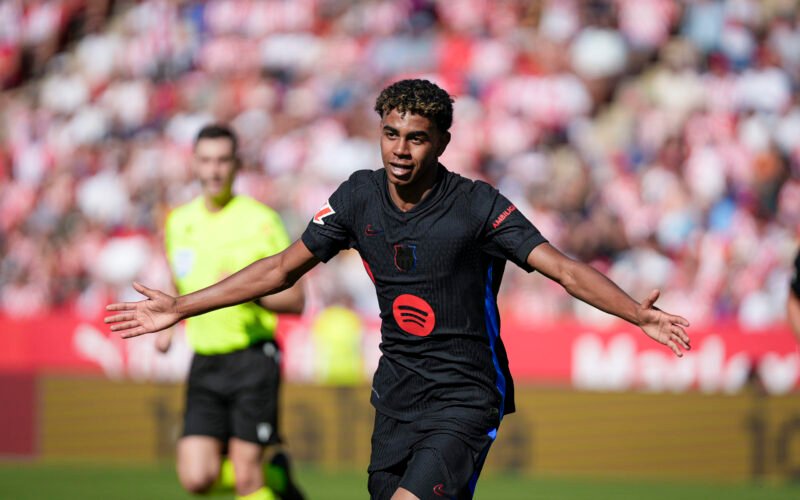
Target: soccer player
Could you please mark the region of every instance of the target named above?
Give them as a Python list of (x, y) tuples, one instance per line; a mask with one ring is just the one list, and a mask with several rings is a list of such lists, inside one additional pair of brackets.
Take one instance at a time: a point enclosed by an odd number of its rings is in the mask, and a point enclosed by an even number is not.
[[(254, 500), (272, 500), (276, 493), (265, 486), (262, 458), (267, 446), (278, 444), (278, 396), (280, 377), (279, 354), (274, 338), (278, 313), (300, 313), (304, 305), (304, 289), (299, 285), (268, 297), (255, 296), (245, 303), (189, 319), (186, 326), (187, 338), (194, 352), (188, 381), (183, 435), (177, 445), (177, 469), (181, 484), (188, 492), (199, 493), (208, 492), (220, 477), (224, 487), (234, 487), (238, 497)], [(237, 153), (237, 136), (225, 125), (208, 125), (199, 132), (194, 143), (193, 169), (202, 189), (202, 195), (170, 212), (165, 225), (165, 246), (177, 291), (185, 294), (201, 289), (241, 269), (257, 259), (277, 254), (291, 243), (276, 211), (250, 198), (233, 194), (232, 187), (240, 162)], [(270, 486), (288, 498), (301, 498), (286, 471), (275, 471), (284, 476)], [(156, 340), (159, 350), (167, 351), (173, 332), (169, 329)], [(233, 481), (229, 478), (232, 465)]]
[(800, 342), (800, 252), (799, 250), (794, 263), (794, 273), (791, 281), (790, 288), (787, 300), (787, 317), (792, 331), (798, 340)]
[(466, 179), (447, 170), (438, 160), (449, 143), (453, 101), (446, 91), (426, 80), (402, 80), (383, 89), (374, 108), (380, 116), (382, 170), (356, 172), (336, 190), (310, 222), (301, 238), (277, 256), (259, 260), (217, 284), (191, 294), (175, 298), (137, 283), (133, 285), (147, 300), (109, 305), (111, 329), (126, 338), (161, 330), (184, 318), (247, 301), (288, 288), (307, 271), (349, 247), (357, 249), (376, 288), (382, 318), (382, 356), (373, 379), (371, 401), (376, 409), (368, 487), (373, 499), (471, 498), (480, 471), (503, 416), (514, 411), (513, 385), (502, 341), (496, 299), (505, 264), (508, 260), (528, 271), (536, 270), (561, 284), (573, 296), (639, 326), (646, 335), (670, 348), (677, 356), (690, 347), (686, 320), (653, 307), (659, 293), (656, 289), (640, 304), (597, 271), (562, 254), (550, 244), (517, 208), (489, 184)]

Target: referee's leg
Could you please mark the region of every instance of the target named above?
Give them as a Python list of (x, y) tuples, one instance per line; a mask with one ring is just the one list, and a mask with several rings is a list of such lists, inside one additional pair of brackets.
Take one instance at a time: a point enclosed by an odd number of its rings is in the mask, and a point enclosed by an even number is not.
[(220, 440), (209, 436), (191, 435), (179, 439), (177, 449), (177, 471), (180, 483), (185, 490), (191, 493), (200, 494), (208, 492), (214, 484), (219, 474), (223, 444)]
[(206, 493), (212, 488), (219, 475), (221, 464), (221, 457), (227, 438), (227, 411), (224, 404), (213, 389), (216, 367), (219, 363), (219, 357), (194, 355), (187, 383), (183, 436), (179, 439), (177, 449), (177, 469), (179, 480), (183, 488), (192, 493)]
[(235, 396), (231, 402), (230, 418), (231, 432), (229, 455), (234, 467), (237, 494), (243, 496), (258, 493), (258, 498), (266, 498), (274, 493), (284, 500), (301, 500), (303, 495), (293, 482), (285, 453), (278, 452), (272, 456), (265, 472), (262, 458), (267, 447), (280, 444), (278, 414), (280, 371), (276, 349), (272, 343), (256, 344), (245, 350), (236, 353), (231, 359), (231, 373), (235, 380)]
[[(264, 452), (264, 446), (234, 437), (229, 440), (229, 455), (230, 459), (233, 464), (235, 479), (235, 488), (237, 496), (243, 497), (265, 488), (265, 484), (264, 475), (262, 467), (262, 459)], [(264, 492), (263, 497), (272, 497), (271, 493)]]

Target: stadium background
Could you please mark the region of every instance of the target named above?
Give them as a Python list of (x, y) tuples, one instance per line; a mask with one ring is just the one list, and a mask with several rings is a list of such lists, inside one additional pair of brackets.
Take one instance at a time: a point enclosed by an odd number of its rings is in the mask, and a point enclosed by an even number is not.
[[(558, 247), (602, 269), (636, 298), (662, 287), (661, 307), (691, 318), (694, 351), (680, 361), (641, 339), (633, 329), (574, 301), (546, 279), (510, 269), (500, 297), (504, 335), (519, 389), (519, 413), (506, 419), (478, 492), (484, 498), (796, 498), (800, 467), (800, 355), (785, 324), (784, 307), (800, 220), (800, 13), (790, 0), (663, 0), (435, 1), (242, 0), (178, 1), (6, 0), (0, 6), (0, 498), (182, 498), (169, 464), (179, 423), (181, 385), (190, 355), (182, 342), (166, 356), (156, 355), (150, 337), (126, 342), (108, 335), (101, 323), (103, 304), (133, 297), (132, 279), (164, 287), (169, 274), (160, 249), (160, 226), (167, 210), (199, 193), (188, 171), (192, 136), (208, 120), (229, 121), (241, 135), (245, 166), (235, 188), (278, 209), (295, 238), (333, 189), (354, 170), (379, 167), (374, 99), (381, 87), (400, 77), (426, 77), (439, 83), (456, 96), (453, 140), (442, 161), (452, 170), (496, 184)], [(284, 318), (280, 332), (286, 355), (283, 419), (290, 448), (300, 463), (300, 479), (314, 498), (364, 498), (371, 412), (367, 398), (369, 378), (377, 360), (377, 304), (359, 258), (350, 253), (314, 270), (306, 283), (310, 301), (302, 318)]]

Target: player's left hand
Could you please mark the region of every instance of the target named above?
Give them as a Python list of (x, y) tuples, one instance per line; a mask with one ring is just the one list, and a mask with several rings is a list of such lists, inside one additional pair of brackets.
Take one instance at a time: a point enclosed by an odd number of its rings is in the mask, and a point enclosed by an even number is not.
[(660, 295), (660, 290), (653, 290), (650, 294), (640, 305), (637, 312), (639, 326), (647, 335), (656, 341), (667, 346), (679, 357), (683, 356), (683, 350), (687, 351), (691, 349), (689, 337), (683, 328), (689, 327), (689, 321), (680, 316), (669, 314), (655, 307), (654, 304)]

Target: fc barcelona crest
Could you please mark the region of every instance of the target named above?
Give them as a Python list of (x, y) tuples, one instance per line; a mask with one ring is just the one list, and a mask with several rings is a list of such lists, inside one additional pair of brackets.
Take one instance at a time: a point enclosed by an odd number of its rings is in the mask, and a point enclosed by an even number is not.
[(395, 250), (394, 259), (395, 266), (399, 271), (408, 272), (415, 270), (417, 261), (416, 250), (416, 245), (406, 244), (398, 244), (393, 246)]

